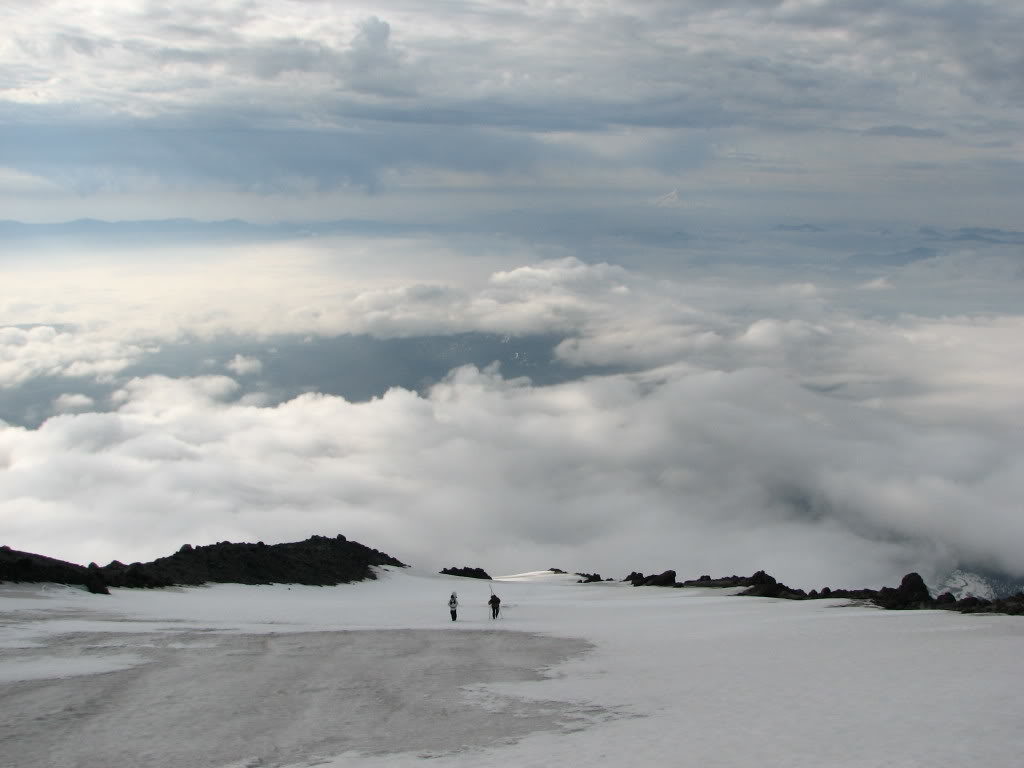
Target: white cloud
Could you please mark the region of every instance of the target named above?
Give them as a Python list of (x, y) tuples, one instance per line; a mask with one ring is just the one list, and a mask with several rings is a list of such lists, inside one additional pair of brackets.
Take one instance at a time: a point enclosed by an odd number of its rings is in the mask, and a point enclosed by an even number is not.
[(11, 193), (22, 195), (37, 193), (55, 192), (59, 190), (58, 186), (51, 181), (41, 176), (23, 172), (10, 168), (0, 167), (0, 194)]
[(74, 411), (78, 411), (93, 407), (96, 403), (92, 397), (78, 393), (66, 393), (57, 397), (54, 401), (54, 409), (61, 412)]
[(262, 370), (262, 362), (257, 358), (237, 354), (224, 366), (234, 373), (240, 376), (260, 373)]
[[(572, 552), (572, 568), (599, 568), (619, 577), (634, 568), (675, 567), (684, 573), (745, 571), (763, 567), (805, 585), (891, 581), (910, 568), (939, 570), (958, 559), (982, 560), (1024, 573), (1015, 542), (1024, 534), (1016, 509), (1024, 458), (1021, 431), (915, 424), (863, 406), (810, 392), (781, 374), (763, 369), (734, 372), (663, 371), (659, 376), (610, 376), (544, 388), (463, 367), (423, 397), (400, 389), (360, 405), (312, 393), (275, 407), (229, 402), (234, 383), (224, 378), (135, 380), (120, 393), (117, 413), (55, 416), (37, 430), (0, 429), (0, 511), (13, 544), (75, 559), (156, 557), (188, 541), (229, 539), (274, 540), (338, 531), (427, 567), (471, 560), (501, 571), (546, 566)], [(92, 538), (101, 519), (103, 547)]]
[(36, 377), (47, 376), (96, 378), (109, 376), (120, 372), (145, 355), (149, 348), (95, 331), (63, 331), (48, 325), (37, 325), (29, 327), (0, 326), (0, 390), (22, 384)]
[(876, 291), (892, 290), (893, 286), (889, 279), (885, 277), (879, 277), (864, 283), (859, 287), (863, 290)]

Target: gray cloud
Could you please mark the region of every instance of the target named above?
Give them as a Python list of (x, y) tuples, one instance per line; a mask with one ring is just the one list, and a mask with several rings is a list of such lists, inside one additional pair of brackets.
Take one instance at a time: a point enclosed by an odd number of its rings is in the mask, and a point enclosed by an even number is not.
[(897, 125), (889, 125), (885, 126), (876, 126), (864, 131), (864, 135), (875, 136), (888, 136), (904, 138), (940, 138), (946, 135), (942, 132), (934, 129), (920, 129), (909, 126)]
[[(326, 187), (350, 184), (377, 192), (395, 189), (420, 172), (475, 174), (470, 194), (479, 203), (482, 190), (495, 196), (494, 209), (506, 207), (500, 196), (518, 173), (539, 189), (559, 190), (568, 176), (594, 176), (623, 192), (666, 185), (669, 190), (690, 174), (693, 194), (742, 209), (752, 181), (736, 159), (773, 155), (755, 170), (768, 175), (755, 196), (776, 198), (781, 173), (819, 207), (832, 198), (822, 191), (842, 178), (856, 180), (861, 154), (910, 186), (938, 195), (934, 176), (968, 162), (999, 161), (1021, 130), (1019, 40), (1024, 14), (1006, 5), (830, 2), (805, 5), (751, 2), (650, 4), (619, 11), (450, 3), (428, 13), (401, 2), (325, 12), (323, 6), (260, 2), (183, 3), (159, 12), (140, 8), (68, 22), (60, 3), (17, 19), (1, 108), (5, 115), (0, 163), (87, 197), (118, 194), (148, 185), (154, 194), (174, 197), (173, 188), (227, 185), (250, 195), (316, 195)], [(938, 169), (925, 179), (908, 175), (909, 164)], [(906, 139), (896, 158), (885, 141)], [(854, 195), (869, 200), (873, 191), (860, 186)], [(850, 194), (835, 190), (834, 207)]]

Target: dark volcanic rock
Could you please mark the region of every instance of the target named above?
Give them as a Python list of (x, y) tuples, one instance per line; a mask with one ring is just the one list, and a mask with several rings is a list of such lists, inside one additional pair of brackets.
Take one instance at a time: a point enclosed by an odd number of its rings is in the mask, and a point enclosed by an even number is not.
[(969, 595), (956, 602), (957, 610), (966, 611), (973, 611), (977, 609), (982, 609), (990, 607), (993, 601), (971, 595)]
[(403, 563), (386, 554), (339, 536), (332, 538), (315, 535), (304, 541), (284, 543), (273, 545), (223, 542), (205, 546), (185, 546), (172, 555), (147, 563), (134, 563), (128, 566), (115, 561), (99, 570), (109, 586), (138, 587), (160, 587), (174, 585), (196, 585), (206, 583), (230, 583), (253, 584), (285, 583), (315, 585), (332, 585), (375, 578), (370, 566), (388, 565), (404, 567)]
[(25, 582), (49, 582), (83, 586), (90, 592), (96, 594), (110, 594), (98, 568), (92, 563), (89, 568), (36, 554), (14, 550), (7, 546), (1, 546), (0, 551), (0, 581)]
[(804, 590), (800, 589), (791, 588), (784, 584), (773, 579), (769, 582), (759, 582), (746, 589), (738, 594), (742, 596), (750, 596), (780, 598), (784, 599), (799, 600), (807, 599), (808, 595)]
[(645, 579), (642, 586), (664, 586), (671, 587), (675, 585), (676, 571), (672, 570), (668, 570), (659, 574), (650, 576)]
[(873, 599), (875, 603), (887, 609), (900, 610), (934, 607), (934, 602), (921, 576), (915, 571), (904, 576), (898, 588), (883, 587)]
[(825, 586), (820, 593), (820, 597), (825, 598), (841, 598), (848, 599), (871, 600), (878, 596), (878, 591), (873, 589), (842, 589), (844, 588), (831, 589)]
[(759, 571), (755, 575), (742, 577), (735, 575), (724, 577), (713, 578), (709, 575), (703, 575), (696, 579), (691, 579), (681, 582), (678, 586), (688, 587), (726, 588), (731, 587), (748, 587), (763, 583), (775, 583), (774, 579), (763, 571)]
[(489, 580), (492, 578), (486, 571), (478, 567), (471, 567), (467, 566), (462, 568), (453, 567), (442, 569), (441, 574), (470, 578)]
[(969, 596), (956, 601), (951, 594), (945, 593), (937, 598), (934, 607), (957, 611), (963, 613), (994, 613), (1016, 615), (1024, 615), (1024, 592), (1008, 597), (990, 600)]
[(590, 574), (577, 572), (575, 575), (582, 577), (577, 583), (590, 583), (599, 582), (603, 581), (601, 575), (596, 573)]

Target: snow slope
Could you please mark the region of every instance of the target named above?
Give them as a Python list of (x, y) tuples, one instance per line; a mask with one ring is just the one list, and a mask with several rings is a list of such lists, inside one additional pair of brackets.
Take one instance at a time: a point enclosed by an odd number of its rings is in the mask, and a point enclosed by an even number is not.
[[(0, 751), (11, 768), (210, 766), (410, 766), (453, 767), (564, 766), (1012, 766), (1024, 747), (1019, 721), (1024, 621), (1015, 617), (922, 611), (888, 612), (838, 601), (795, 602), (736, 597), (723, 590), (636, 588), (617, 583), (576, 584), (574, 576), (535, 571), (492, 583), (503, 600), (501, 619), (488, 619), (489, 583), (387, 568), (378, 581), (329, 588), (231, 585), (156, 591), (117, 590), (107, 598), (69, 588), (0, 585)], [(445, 604), (452, 589), (460, 593), (460, 620), (452, 624)]]

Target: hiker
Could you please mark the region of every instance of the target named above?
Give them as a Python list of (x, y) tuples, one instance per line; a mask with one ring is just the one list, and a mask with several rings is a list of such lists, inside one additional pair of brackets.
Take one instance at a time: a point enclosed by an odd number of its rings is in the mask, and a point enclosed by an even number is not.
[(492, 594), (488, 602), (491, 608), (492, 614), (492, 619), (497, 619), (499, 614), (499, 609), (501, 600), (497, 595), (492, 593)]
[(458, 604), (456, 592), (452, 592), (450, 598), (448, 602), (448, 606), (450, 610), (451, 618), (453, 622), (457, 620), (457, 612)]

